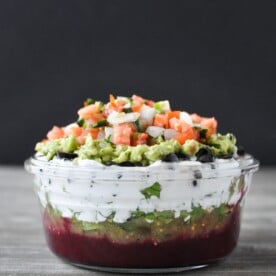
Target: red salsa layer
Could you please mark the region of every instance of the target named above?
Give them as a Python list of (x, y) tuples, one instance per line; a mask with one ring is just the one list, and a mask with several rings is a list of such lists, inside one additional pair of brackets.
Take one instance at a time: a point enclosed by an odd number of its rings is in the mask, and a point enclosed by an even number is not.
[(122, 267), (123, 268), (164, 268), (206, 264), (222, 258), (229, 254), (235, 247), (238, 239), (240, 228), (240, 209), (239, 204), (232, 208), (228, 216), (218, 226), (208, 230), (199, 230), (193, 233), (193, 224), (188, 228), (180, 228), (177, 234), (161, 241), (154, 239), (149, 236), (145, 239), (118, 241), (113, 240), (105, 234), (101, 235), (94, 235), (90, 233), (75, 230), (73, 219), (63, 218), (57, 218), (53, 221), (48, 211), (44, 211), (43, 218), (45, 231), (48, 243), (51, 249), (56, 255), (73, 263), (91, 266)]

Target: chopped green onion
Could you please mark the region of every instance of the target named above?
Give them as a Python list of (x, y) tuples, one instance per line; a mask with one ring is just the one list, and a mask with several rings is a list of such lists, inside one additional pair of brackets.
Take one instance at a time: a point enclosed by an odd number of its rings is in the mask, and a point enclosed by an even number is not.
[(194, 125), (194, 129), (198, 131), (199, 133), (200, 139), (206, 139), (206, 135), (208, 131), (208, 129), (203, 128), (199, 125)]
[(106, 120), (100, 120), (102, 121), (98, 121), (97, 123), (92, 124), (92, 128), (96, 128), (106, 126), (108, 125), (108, 121)]
[(108, 143), (113, 144), (111, 140), (112, 136), (111, 134), (107, 136), (104, 140)]
[(123, 110), (122, 111), (126, 113), (130, 113), (133, 112), (132, 108), (130, 107), (128, 108), (123, 108)]
[(77, 121), (78, 126), (81, 127), (84, 125), (85, 121), (85, 119), (81, 118)]
[(138, 132), (143, 132), (143, 130), (140, 124), (139, 120), (136, 120), (134, 123), (135, 126)]

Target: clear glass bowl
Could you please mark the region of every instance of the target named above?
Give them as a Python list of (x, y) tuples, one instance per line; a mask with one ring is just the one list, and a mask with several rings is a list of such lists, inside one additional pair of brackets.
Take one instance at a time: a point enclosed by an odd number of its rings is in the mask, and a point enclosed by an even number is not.
[(57, 256), (75, 265), (98, 270), (118, 272), (143, 273), (174, 272), (201, 267), (225, 257), (235, 248), (239, 235), (242, 206), (250, 185), (252, 175), (259, 168), (259, 163), (249, 154), (237, 160), (218, 160), (212, 163), (202, 163), (191, 161), (168, 163), (159, 161), (148, 167), (134, 167), (104, 166), (93, 161), (84, 160), (76, 164), (71, 161), (56, 159), (49, 162), (33, 158), (26, 160), (24, 167), (35, 176), (36, 192), (42, 207), (42, 218), (48, 245)]

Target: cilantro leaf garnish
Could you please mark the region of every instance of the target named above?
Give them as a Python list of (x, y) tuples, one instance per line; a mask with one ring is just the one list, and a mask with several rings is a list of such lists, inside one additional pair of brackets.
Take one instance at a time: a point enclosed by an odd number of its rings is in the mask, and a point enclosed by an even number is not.
[(156, 182), (153, 185), (146, 188), (140, 191), (145, 197), (147, 199), (152, 198), (150, 197), (155, 196), (159, 198), (160, 198), (161, 187), (160, 183)]

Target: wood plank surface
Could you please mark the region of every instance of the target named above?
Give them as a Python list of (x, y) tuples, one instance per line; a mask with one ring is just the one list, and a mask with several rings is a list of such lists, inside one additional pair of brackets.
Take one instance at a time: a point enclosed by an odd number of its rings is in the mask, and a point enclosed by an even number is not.
[[(0, 166), (0, 173), (0, 275), (112, 275), (112, 274), (90, 271), (77, 268), (63, 262), (53, 255), (48, 249), (44, 239), (43, 230), (41, 224), (38, 203), (33, 190), (32, 177), (24, 171), (23, 167), (18, 167)], [(223, 261), (200, 270), (186, 273), (180, 273), (177, 275), (276, 275), (276, 167), (264, 167), (258, 172), (253, 179), (253, 183), (247, 199), (243, 217), (241, 233), (238, 246), (232, 254)]]

